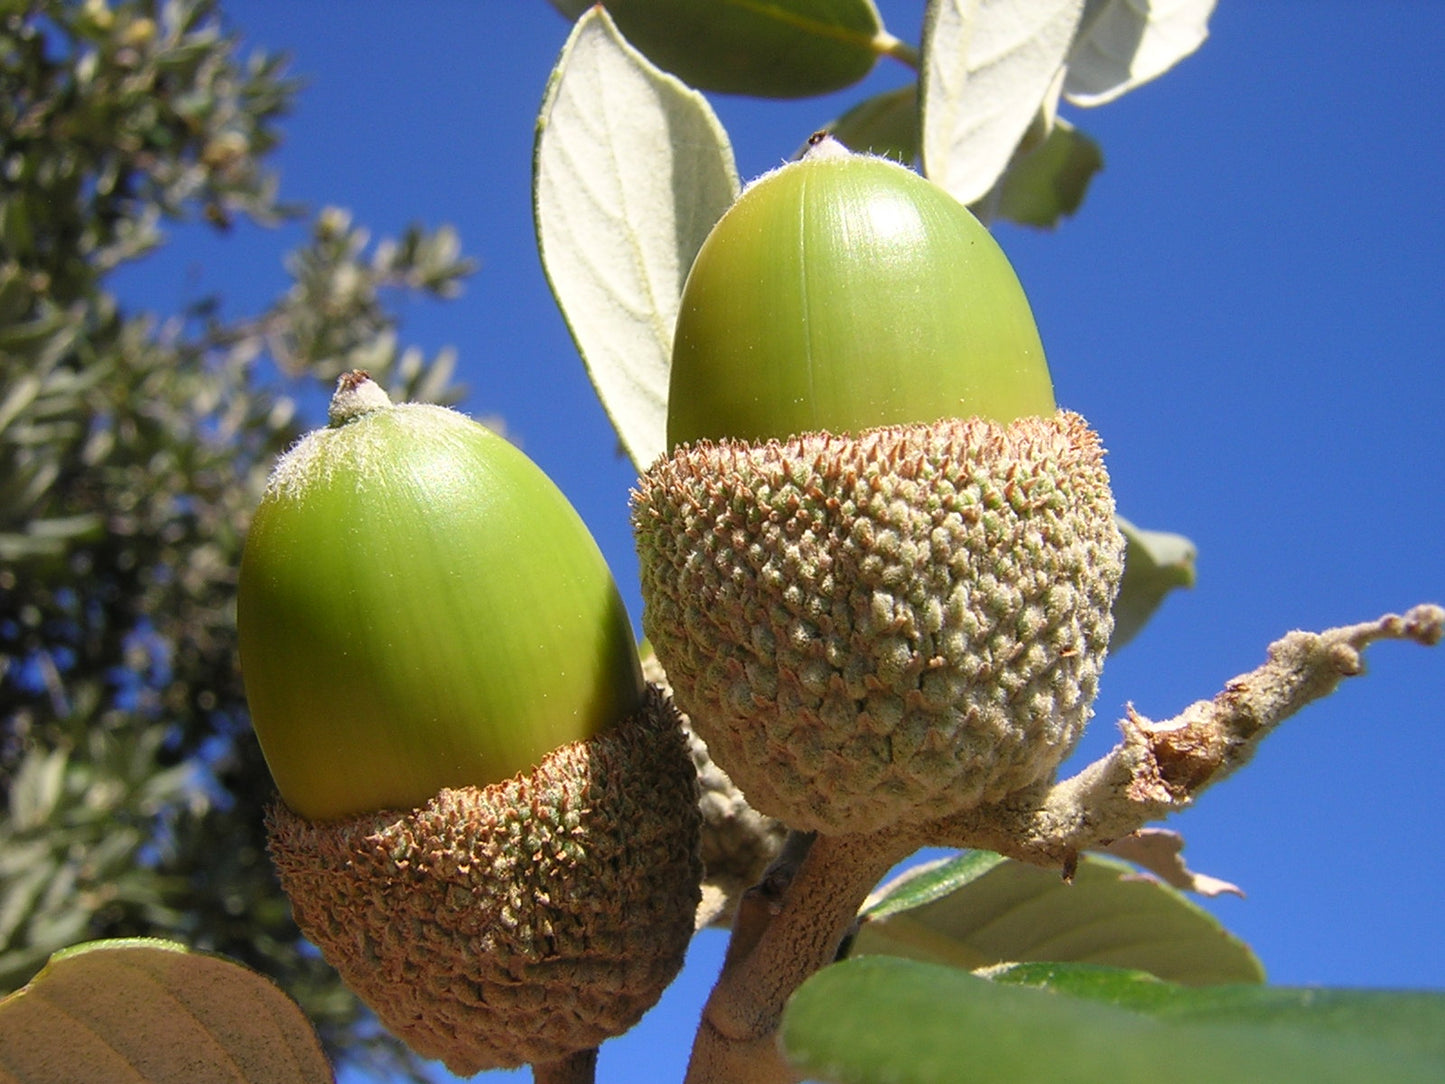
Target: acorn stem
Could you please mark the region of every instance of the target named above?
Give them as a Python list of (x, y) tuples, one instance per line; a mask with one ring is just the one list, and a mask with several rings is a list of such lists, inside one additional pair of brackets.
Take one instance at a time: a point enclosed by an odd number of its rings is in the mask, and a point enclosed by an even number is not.
[(920, 72), (922, 63), (919, 51), (907, 42), (885, 31), (881, 31), (873, 38), (872, 47), (879, 56), (888, 56), (910, 67), (915, 73)]
[(919, 841), (911, 834), (890, 830), (863, 835), (817, 836), (805, 850), (799, 847), (791, 853), (803, 855), (795, 870), (786, 869), (780, 861), (740, 903), (733, 937), (722, 972), (705, 1006), (689, 1064), (685, 1084), (726, 1084), (744, 1080), (754, 1084), (783, 1084), (797, 1077), (781, 1060), (776, 1047), (776, 1033), (786, 1001), (804, 980), (834, 959), (864, 900), (890, 868), (911, 853)]
[(725, 970), (750, 953), (771, 923), (774, 914), (817, 836), (816, 832), (801, 832), (790, 829), (777, 856), (763, 873), (759, 881), (741, 896), (738, 902), (723, 966)]
[(532, 1072), (534, 1084), (593, 1084), (598, 1053), (597, 1047), (593, 1047), (575, 1053), (555, 1062), (541, 1062), (532, 1064)]

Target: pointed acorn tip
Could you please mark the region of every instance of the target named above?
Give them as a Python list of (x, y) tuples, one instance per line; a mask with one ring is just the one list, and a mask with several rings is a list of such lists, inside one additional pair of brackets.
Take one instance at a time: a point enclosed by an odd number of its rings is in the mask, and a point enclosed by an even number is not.
[(852, 156), (853, 152), (849, 148), (833, 137), (830, 131), (825, 129), (814, 132), (809, 138), (806, 147), (800, 157), (806, 159), (842, 158)]
[(383, 389), (374, 382), (366, 370), (355, 369), (342, 374), (338, 379), (336, 388), (328, 408), (328, 425), (333, 428), (342, 426), (366, 414), (392, 405), (391, 400)]

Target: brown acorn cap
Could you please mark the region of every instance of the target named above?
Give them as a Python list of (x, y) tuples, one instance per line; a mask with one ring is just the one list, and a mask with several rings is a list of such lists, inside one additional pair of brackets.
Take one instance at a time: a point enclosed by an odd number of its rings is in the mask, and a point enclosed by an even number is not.
[(694, 770), (675, 709), (659, 690), (650, 687), (642, 711), (590, 740), (567, 744), (547, 755), (534, 770), (483, 788), (445, 789), (423, 807), (323, 823), (307, 821), (277, 802), (269, 820), (271, 855), (300, 927), (387, 1028), (424, 1057), (441, 1059), (452, 1072), (466, 1077), (486, 1069), (556, 1061), (629, 1029), (656, 1000), (681, 966), (699, 897), (698, 812)]
[(633, 524), (641, 561), (645, 630), (698, 734), (753, 806), (797, 828), (839, 835), (934, 819), (1000, 798), (1053, 773), (1087, 722), (1112, 625), (1111, 606), (1122, 571), (1123, 550), (1099, 439), (1080, 416), (1062, 411), (1048, 418), (1024, 417), (1006, 426), (980, 417), (869, 430), (854, 438), (819, 432), (767, 443), (698, 442), (654, 463), (634, 493)]

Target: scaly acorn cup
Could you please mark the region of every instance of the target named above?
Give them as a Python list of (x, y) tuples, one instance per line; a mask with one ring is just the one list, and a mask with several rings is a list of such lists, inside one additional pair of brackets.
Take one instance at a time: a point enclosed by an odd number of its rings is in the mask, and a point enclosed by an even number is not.
[(1109, 636), (1123, 553), (1100, 442), (1080, 416), (1058, 410), (1032, 315), (1012, 269), (988, 232), (948, 194), (895, 162), (850, 154), (828, 140), (749, 186), (704, 242), (686, 283), (675, 336), (668, 425), (670, 452), (644, 474), (634, 495), (633, 522), (641, 562), (645, 631), (698, 735), (755, 808), (798, 828), (843, 835), (927, 822), (1003, 797), (1053, 774), (1087, 723)]
[(237, 593), (242, 675), (257, 734), (281, 796), (268, 818), (272, 856), (300, 927), (388, 1028), (419, 1052), (466, 1076), (488, 1068), (556, 1062), (627, 1029), (652, 1005), (681, 965), (699, 896), (696, 774), (675, 708), (658, 690), (643, 683), (630, 624), (604, 559), (574, 509), (540, 470), (508, 442), (451, 409), (419, 404), (395, 404), (362, 372), (340, 380), (328, 427), (309, 434), (277, 463), (246, 542)]

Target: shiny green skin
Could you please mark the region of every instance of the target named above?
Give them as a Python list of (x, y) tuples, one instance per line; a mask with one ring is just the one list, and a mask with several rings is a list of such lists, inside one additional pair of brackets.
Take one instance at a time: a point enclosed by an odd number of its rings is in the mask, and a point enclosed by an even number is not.
[(376, 410), (308, 437), (282, 461), (255, 516), (241, 564), (238, 607), (241, 664), (254, 726), (281, 796), (295, 812), (313, 821), (422, 805), (444, 787), (491, 784), (529, 769), (556, 746), (589, 737), (638, 709), (643, 689), (631, 625), (606, 563), (582, 521), (545, 474), (511, 444), (459, 414), (435, 407), (408, 404)]
[(728, 437), (754, 441), (818, 430), (854, 434), (864, 428), (981, 415), (1003, 422), (1055, 412), (1051, 381), (1030, 306), (1006, 257), (987, 230), (947, 192), (896, 163), (878, 157), (827, 153), (805, 157), (765, 176), (749, 187), (716, 225), (695, 260), (683, 292), (673, 349), (667, 439), (669, 449), (699, 439)]

